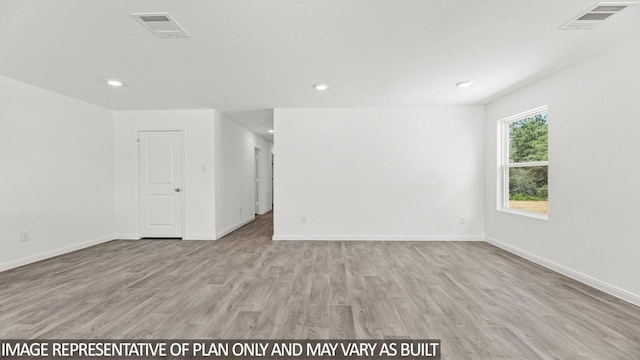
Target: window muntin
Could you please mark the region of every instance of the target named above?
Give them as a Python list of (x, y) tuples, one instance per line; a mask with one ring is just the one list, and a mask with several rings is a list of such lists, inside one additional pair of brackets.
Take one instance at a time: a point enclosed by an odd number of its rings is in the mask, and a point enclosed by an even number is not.
[(545, 106), (500, 121), (501, 130), (502, 160), (501, 166), (502, 180), (499, 205), (499, 209), (502, 210), (540, 218), (547, 218), (548, 210), (548, 116), (547, 107)]

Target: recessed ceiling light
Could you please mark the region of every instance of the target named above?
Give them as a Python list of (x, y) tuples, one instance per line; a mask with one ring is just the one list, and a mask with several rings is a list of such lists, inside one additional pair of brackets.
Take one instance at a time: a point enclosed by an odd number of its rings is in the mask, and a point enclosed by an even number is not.
[(123, 86), (123, 83), (121, 81), (113, 79), (111, 79), (106, 81), (108, 85), (109, 85), (113, 87), (119, 87)]
[(268, 132), (270, 133), (274, 133), (274, 130), (273, 129), (269, 129)]
[(463, 88), (469, 87), (473, 85), (474, 83), (474, 81), (468, 80), (466, 81), (462, 81), (457, 83), (456, 86)]
[(327, 85), (329, 84), (317, 84), (315, 85), (314, 86), (314, 87), (316, 90), (323, 91), (327, 90), (329, 86)]

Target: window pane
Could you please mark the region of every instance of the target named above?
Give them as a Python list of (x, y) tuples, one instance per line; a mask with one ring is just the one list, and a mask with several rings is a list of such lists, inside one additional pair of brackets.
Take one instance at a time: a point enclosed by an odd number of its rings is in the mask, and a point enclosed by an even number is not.
[(548, 210), (548, 166), (534, 166), (532, 167), (515, 167), (509, 168), (509, 193), (508, 208), (547, 214)]
[(509, 163), (516, 163), (540, 161), (548, 161), (547, 149), (548, 151), (547, 113), (545, 112), (540, 114), (524, 119), (509, 123)]

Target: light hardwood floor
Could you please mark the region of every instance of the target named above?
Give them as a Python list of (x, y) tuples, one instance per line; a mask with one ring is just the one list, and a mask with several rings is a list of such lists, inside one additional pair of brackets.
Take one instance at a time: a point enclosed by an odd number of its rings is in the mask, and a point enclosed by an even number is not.
[(0, 273), (0, 338), (155, 338), (174, 339), (205, 338), (288, 339), (321, 338), (373, 339), (388, 338), (442, 339), (443, 359), (640, 359), (640, 308), (622, 301), (482, 242), (271, 242), (272, 214), (267, 214), (219, 241), (184, 241), (168, 240), (114, 241)]

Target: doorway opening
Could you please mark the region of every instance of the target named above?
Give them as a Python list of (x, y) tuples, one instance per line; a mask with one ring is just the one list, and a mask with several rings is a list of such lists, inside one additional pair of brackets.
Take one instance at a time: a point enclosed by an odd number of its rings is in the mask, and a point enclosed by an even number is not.
[(259, 148), (255, 148), (254, 159), (255, 157), (254, 168), (254, 207), (254, 211), (255, 215), (260, 214), (260, 150)]

